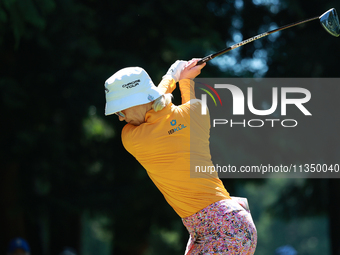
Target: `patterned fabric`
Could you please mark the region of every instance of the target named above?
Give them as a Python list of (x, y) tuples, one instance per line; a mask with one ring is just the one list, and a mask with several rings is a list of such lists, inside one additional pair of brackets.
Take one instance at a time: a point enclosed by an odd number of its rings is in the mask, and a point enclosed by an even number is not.
[(214, 203), (194, 214), (186, 218), (182, 219), (183, 223), (191, 235), (186, 250), (185, 255), (196, 255), (227, 254), (243, 255), (254, 254), (257, 241), (257, 232), (251, 216), (250, 211), (245, 209), (235, 201), (231, 199), (226, 199)]

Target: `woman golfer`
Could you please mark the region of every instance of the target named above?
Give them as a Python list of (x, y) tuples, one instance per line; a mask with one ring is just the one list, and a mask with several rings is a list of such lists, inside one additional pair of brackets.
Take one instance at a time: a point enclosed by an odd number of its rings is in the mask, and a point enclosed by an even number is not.
[[(216, 173), (200, 173), (190, 174), (190, 166), (213, 166), (209, 148), (210, 118), (208, 114), (202, 116), (200, 100), (195, 99), (193, 78), (199, 75), (205, 64), (196, 66), (198, 59), (194, 59), (188, 62), (184, 61), (175, 61), (157, 88), (143, 68), (135, 67), (124, 68), (113, 75), (105, 82), (106, 100), (105, 115), (117, 114), (120, 121), (127, 121), (122, 131), (122, 142), (127, 151), (133, 155), (146, 170), (151, 179), (162, 193), (167, 201), (181, 218), (190, 235), (185, 254), (189, 255), (204, 254), (254, 254), (257, 240), (257, 233), (249, 211), (246, 206), (242, 206), (236, 200), (231, 198)], [(181, 92), (182, 104), (178, 106), (173, 105), (171, 101), (171, 94), (176, 87), (177, 81)]]

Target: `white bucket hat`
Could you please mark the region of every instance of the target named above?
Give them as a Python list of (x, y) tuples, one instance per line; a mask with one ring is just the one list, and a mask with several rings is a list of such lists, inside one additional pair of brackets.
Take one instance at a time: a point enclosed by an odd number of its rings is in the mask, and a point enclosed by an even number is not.
[(106, 100), (105, 115), (110, 115), (122, 110), (135, 106), (145, 104), (153, 101), (164, 94), (153, 83), (151, 79), (145, 70), (139, 67), (129, 67), (120, 70), (107, 79), (105, 83)]

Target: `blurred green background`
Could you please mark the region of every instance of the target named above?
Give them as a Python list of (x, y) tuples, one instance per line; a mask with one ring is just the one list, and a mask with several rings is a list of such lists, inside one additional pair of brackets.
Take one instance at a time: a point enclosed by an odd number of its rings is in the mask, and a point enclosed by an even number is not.
[[(137, 161), (124, 150), (119, 137), (123, 125), (114, 116), (104, 117), (105, 96), (104, 83), (107, 78), (124, 66), (142, 66), (157, 84), (173, 62), (179, 59), (187, 60), (196, 57), (202, 57), (260, 33), (301, 20), (320, 15), (332, 7), (340, 10), (339, 1), (247, 0), (173, 1), (155, 0), (103, 1), (87, 0), (0, 0), (0, 114), (1, 118), (0, 189), (0, 253), (4, 255), (10, 238), (22, 236), (31, 244), (32, 254), (57, 255), (65, 245), (73, 247), (82, 255), (129, 255), (184, 254), (188, 235), (178, 216), (166, 202)], [(264, 255), (275, 254), (275, 248), (290, 244), (300, 254), (340, 254), (340, 221), (339, 217), (340, 185), (339, 179), (273, 179), (233, 180), (222, 179), (231, 194), (248, 198), (258, 233), (258, 244), (256, 254)], [(203, 69), (201, 77), (339, 77), (338, 58), (340, 54), (339, 40), (326, 33), (317, 21), (277, 33), (242, 47), (212, 61)], [(338, 131), (339, 120), (335, 119), (333, 127), (323, 126), (324, 133), (315, 134), (312, 130), (303, 130), (302, 139), (297, 142), (301, 151), (307, 150), (302, 158), (312, 163), (308, 153), (313, 147), (308, 142), (308, 135), (319, 136), (328, 149), (318, 157), (326, 162), (336, 162), (340, 155)], [(338, 94), (325, 92), (328, 104), (338, 105)], [(247, 144), (256, 134), (250, 133), (237, 143)], [(287, 145), (276, 153), (295, 158), (294, 153), (287, 154)], [(174, 103), (180, 104), (180, 94), (176, 89)]]

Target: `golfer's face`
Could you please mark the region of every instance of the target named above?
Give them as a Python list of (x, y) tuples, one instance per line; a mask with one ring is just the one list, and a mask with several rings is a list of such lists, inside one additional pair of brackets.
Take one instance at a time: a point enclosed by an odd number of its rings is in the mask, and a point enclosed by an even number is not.
[(126, 116), (118, 116), (120, 121), (125, 121), (130, 124), (137, 126), (145, 122), (145, 114), (140, 106), (133, 106), (135, 107), (128, 108), (124, 110), (120, 111)]

